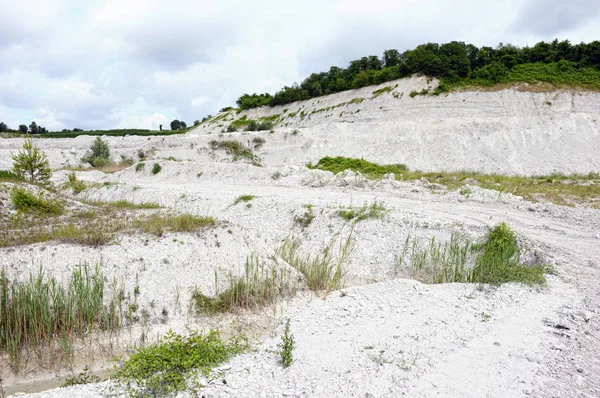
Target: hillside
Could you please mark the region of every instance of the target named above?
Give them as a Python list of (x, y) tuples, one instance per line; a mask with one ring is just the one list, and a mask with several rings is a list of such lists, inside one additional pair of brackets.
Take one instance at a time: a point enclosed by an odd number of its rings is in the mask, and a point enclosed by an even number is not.
[[(221, 112), (187, 133), (169, 136), (103, 137), (110, 147), (112, 164), (92, 169), (81, 162), (95, 136), (32, 140), (48, 156), (53, 172), (50, 186), (32, 185), (10, 175), (11, 155), (24, 144), (21, 138), (0, 139), (0, 246), (3, 297), (22, 297), (6, 286), (35, 290), (38, 272), (55, 279), (52, 286), (73, 284), (82, 269), (94, 276), (95, 312), (76, 333), (58, 324), (45, 335), (20, 319), (37, 320), (35, 310), (11, 323), (11, 309), (28, 300), (0, 300), (2, 322), (0, 368), (6, 395), (24, 392), (33, 397), (89, 397), (163, 394), (175, 379), (180, 397), (283, 396), (306, 397), (496, 397), (583, 397), (600, 395), (600, 297), (597, 287), (600, 276), (600, 93), (521, 85), (493, 91), (459, 91), (429, 96), (439, 81), (416, 76), (282, 106)], [(182, 336), (219, 329), (222, 340), (241, 333), (249, 337), (250, 351), (240, 339), (226, 356), (215, 341), (200, 356), (189, 348), (169, 351), (168, 360), (179, 359), (202, 370), (183, 372), (180, 367), (149, 373), (157, 383), (147, 382), (146, 366), (162, 365), (170, 330)], [(281, 349), (288, 321), (293, 340), (290, 367), (282, 366)], [(149, 359), (132, 362), (144, 347), (151, 349)], [(244, 131), (254, 121), (270, 128), (263, 131)], [(50, 314), (66, 307), (56, 304), (45, 307)], [(72, 386), (58, 389), (70, 377)]]

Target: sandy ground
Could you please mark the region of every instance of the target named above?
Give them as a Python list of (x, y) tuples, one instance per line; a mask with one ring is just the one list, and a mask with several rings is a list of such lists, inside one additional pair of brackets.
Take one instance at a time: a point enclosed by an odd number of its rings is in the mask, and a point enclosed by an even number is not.
[[(258, 334), (257, 351), (239, 356), (221, 367), (217, 378), (197, 380), (207, 386), (196, 393), (206, 397), (321, 397), (344, 396), (369, 397), (596, 397), (600, 394), (600, 211), (529, 202), (514, 196), (472, 186), (469, 198), (456, 191), (439, 190), (425, 181), (369, 181), (353, 173), (334, 174), (306, 169), (304, 163), (328, 155), (348, 155), (385, 163), (407, 163), (411, 168), (427, 170), (475, 169), (480, 171), (535, 174), (551, 172), (587, 172), (600, 170), (598, 130), (600, 95), (591, 93), (467, 92), (447, 96), (410, 98), (409, 93), (428, 84), (423, 78), (400, 81), (394, 91), (371, 100), (373, 87), (289, 106), (287, 114), (302, 109), (316, 110), (358, 97), (368, 98), (363, 102), (284, 121), (274, 132), (223, 134), (246, 142), (259, 135), (267, 141), (258, 152), (264, 168), (233, 161), (222, 151), (209, 151), (208, 142), (219, 137), (219, 125), (203, 126), (183, 136), (108, 138), (113, 154), (135, 157), (140, 149), (164, 168), (155, 176), (148, 167), (137, 173), (134, 166), (118, 173), (78, 172), (81, 180), (120, 183), (79, 193), (78, 199), (152, 201), (179, 212), (216, 216), (219, 226), (192, 234), (168, 234), (160, 238), (145, 236), (120, 237), (114, 244), (97, 248), (52, 243), (0, 249), (1, 264), (13, 278), (24, 278), (41, 264), (60, 277), (81, 262), (101, 263), (107, 278), (119, 277), (127, 293), (140, 286), (139, 306), (151, 315), (146, 332), (152, 337), (170, 328), (182, 332), (187, 325), (204, 329), (236, 322), (238, 328)], [(352, 227), (336, 215), (337, 207), (381, 201), (389, 211), (381, 218), (357, 222), (352, 234), (355, 248), (345, 267), (347, 287), (323, 299), (302, 291), (295, 299), (272, 308), (215, 319), (199, 318), (188, 311), (191, 289), (215, 294), (214, 271), (241, 273), (246, 256), (253, 254), (268, 264), (286, 236), (300, 237), (304, 251), (319, 252), (336, 236), (347, 237)], [(400, 253), (407, 235), (447, 240), (454, 231), (475, 238), (500, 221), (510, 224), (528, 248), (528, 256), (556, 266), (546, 289), (510, 284), (498, 288), (465, 284), (429, 285), (401, 277), (409, 273), (394, 266), (394, 256)], [(56, 167), (77, 162), (93, 138), (81, 137), (69, 140), (36, 140)], [(32, 396), (57, 397), (121, 395), (109, 382), (48, 391)], [(280, 340), (284, 321), (289, 317), (296, 344), (293, 365), (283, 370), (272, 351)], [(63, 370), (32, 368), (17, 381), (2, 369), (12, 391), (18, 391), (16, 384), (69, 373)], [(307, 203), (313, 205), (314, 221), (304, 230), (293, 221)], [(0, 140), (0, 169), (9, 167), (6, 154), (20, 145), (21, 140)], [(122, 345), (138, 343), (142, 330), (139, 325), (124, 333)], [(241, 194), (257, 195), (249, 207), (231, 204)], [(56, 183), (66, 179), (66, 171), (55, 172)], [(93, 368), (109, 366), (100, 360)], [(165, 161), (171, 155), (180, 161)]]

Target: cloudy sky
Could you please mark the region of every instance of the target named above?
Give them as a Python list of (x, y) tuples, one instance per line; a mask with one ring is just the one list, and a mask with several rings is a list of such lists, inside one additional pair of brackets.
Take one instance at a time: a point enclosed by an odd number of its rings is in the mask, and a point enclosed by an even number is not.
[(530, 46), (541, 40), (567, 39), (575, 43), (600, 39), (600, 8), (595, 0), (367, 0), (302, 0), (293, 2), (280, 0), (0, 0), (0, 119), (12, 128), (35, 121), (51, 130), (79, 127), (86, 129), (133, 128), (157, 128), (177, 118), (190, 123), (233, 103), (244, 92), (273, 92), (284, 85), (299, 82), (312, 72), (327, 70), (332, 65), (346, 67), (350, 60), (367, 55), (381, 55), (384, 49), (395, 48), (402, 51), (427, 42), (445, 42), (456, 40), (495, 47), (499, 42)]

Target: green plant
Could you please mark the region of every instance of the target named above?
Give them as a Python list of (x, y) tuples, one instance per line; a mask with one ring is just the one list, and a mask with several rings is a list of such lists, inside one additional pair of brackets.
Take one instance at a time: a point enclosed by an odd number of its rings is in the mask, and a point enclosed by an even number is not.
[(361, 207), (355, 207), (351, 206), (347, 207), (342, 207), (336, 212), (339, 216), (348, 221), (352, 221), (357, 222), (370, 218), (381, 218), (387, 210), (384, 206), (383, 202), (374, 201), (370, 204), (366, 203)]
[(26, 136), (21, 150), (16, 154), (11, 154), (11, 158), (13, 162), (13, 173), (20, 179), (26, 179), (34, 183), (38, 183), (47, 184), (52, 174), (50, 169), (49, 162), (45, 153), (32, 144), (32, 140), (30, 136)]
[[(207, 296), (196, 290), (192, 295), (192, 302), (198, 312), (211, 314), (218, 312), (224, 312), (234, 308), (253, 308), (274, 303), (278, 297), (291, 295), (296, 289), (290, 282), (289, 272), (277, 270), (274, 266), (266, 267), (264, 263), (260, 262), (257, 256), (248, 256), (245, 263), (244, 272), (241, 277), (228, 276), (227, 289), (220, 291), (215, 287), (217, 293), (215, 297)], [(218, 279), (215, 273), (215, 284)]]
[(70, 172), (67, 177), (67, 182), (65, 183), (65, 187), (68, 188), (72, 189), (73, 193), (78, 194), (87, 189), (88, 188), (85, 182), (82, 181), (78, 179), (74, 171)]
[(155, 175), (159, 173), (162, 169), (161, 165), (159, 163), (155, 163), (153, 166), (152, 170), (152, 174)]
[(0, 170), (0, 182), (20, 182), (24, 180), (22, 176), (20, 176), (12, 171), (4, 170)]
[(11, 195), (11, 200), (14, 206), (18, 211), (27, 212), (33, 212), (42, 215), (61, 215), (64, 211), (64, 204), (56, 199), (47, 198), (41, 193), (37, 196), (22, 187), (14, 186), (11, 190), (10, 197)]
[(234, 206), (240, 203), (241, 202), (245, 202), (247, 203), (251, 201), (255, 198), (255, 195), (240, 195), (234, 199), (232, 206)]
[(294, 218), (294, 222), (299, 225), (300, 225), (302, 229), (306, 228), (311, 224), (315, 217), (313, 211), (313, 205), (311, 204), (306, 204), (302, 206), (305, 210), (303, 214), (299, 216), (295, 216)]
[(335, 174), (348, 170), (359, 172), (368, 178), (377, 179), (381, 178), (386, 174), (392, 173), (400, 175), (405, 174), (408, 170), (407, 166), (402, 164), (388, 165), (381, 165), (361, 159), (341, 157), (325, 157), (320, 159), (316, 165), (310, 164), (306, 166), (311, 169), (317, 169), (329, 171)]
[(103, 140), (99, 137), (97, 137), (92, 143), (87, 153), (82, 159), (83, 163), (88, 163), (94, 167), (102, 167), (110, 163), (110, 150), (107, 142)]
[(85, 384), (95, 383), (99, 383), (101, 380), (99, 376), (92, 374), (89, 370), (87, 366), (85, 366), (82, 372), (75, 376), (71, 378), (67, 378), (61, 386), (62, 388)]
[(132, 226), (139, 229), (143, 232), (152, 234), (158, 236), (162, 236), (166, 231), (177, 232), (192, 232), (202, 227), (214, 226), (216, 224), (216, 220), (212, 217), (206, 217), (196, 216), (188, 214), (174, 215), (169, 214), (165, 215), (154, 215), (136, 219), (132, 221)]
[[(509, 282), (517, 282), (533, 285), (545, 285), (546, 281), (545, 274), (551, 272), (551, 268), (543, 264), (523, 265), (520, 261), (520, 250), (514, 232), (503, 222), (494, 227), (483, 237), (481, 242), (476, 244), (462, 240), (456, 235), (452, 235), (450, 241), (443, 244), (437, 243), (433, 237), (426, 248), (421, 247), (418, 241), (413, 239), (410, 257), (413, 271), (422, 272), (426, 280), (432, 283), (449, 283), (456, 282), (485, 283), (497, 285)], [(410, 243), (407, 237), (402, 255), (396, 257), (396, 267), (402, 266), (407, 256)]]
[(276, 253), (291, 266), (304, 275), (309, 289), (316, 291), (326, 290), (326, 293), (341, 287), (343, 272), (342, 266), (347, 260), (354, 249), (354, 245), (351, 232), (345, 240), (340, 238), (339, 246), (337, 256), (333, 255), (335, 240), (332, 240), (330, 244), (324, 249), (323, 253), (313, 256), (309, 253), (305, 254), (300, 251), (300, 239), (293, 237), (288, 237), (280, 247)]
[(258, 149), (264, 145), (266, 141), (265, 140), (264, 138), (260, 137), (254, 137), (252, 141), (253, 145), (255, 150)]
[(135, 171), (138, 172), (142, 171), (145, 167), (145, 163), (141, 162), (136, 164)]
[(291, 320), (287, 319), (286, 323), (282, 337), (282, 341), (278, 344), (280, 360), (281, 364), (285, 368), (289, 367), (293, 361), (294, 339), (293, 335), (290, 330), (290, 321)]
[(214, 140), (210, 142), (210, 147), (214, 150), (219, 149), (223, 149), (229, 154), (233, 155), (233, 162), (243, 158), (247, 159), (251, 161), (253, 165), (260, 166), (260, 158), (253, 153), (252, 150), (240, 142), (236, 140), (228, 140), (218, 141)]
[[(171, 331), (167, 332), (160, 341), (147, 347), (139, 348), (123, 365), (114, 375), (122, 383), (128, 385), (134, 382), (138, 390), (136, 395), (147, 396), (164, 396), (185, 389), (187, 379), (195, 369), (203, 375), (207, 375), (217, 366), (225, 362), (234, 356), (249, 349), (249, 341), (243, 336), (238, 336), (228, 340), (222, 340), (218, 332), (213, 330), (205, 334), (192, 329), (187, 336), (180, 335)], [(132, 388), (131, 393), (136, 393)]]
[(115, 294), (105, 302), (104, 297), (104, 277), (99, 265), (91, 273), (86, 263), (73, 270), (71, 276), (64, 285), (52, 276), (47, 278), (41, 266), (37, 275), (31, 274), (26, 282), (9, 281), (3, 269), (0, 273), (0, 322), (2, 326), (0, 336), (0, 352), (6, 352), (13, 368), (19, 370), (23, 351), (29, 349), (40, 354), (44, 352), (55, 353), (56, 344), (60, 342), (65, 360), (71, 361), (70, 349), (75, 338), (82, 339), (97, 329), (116, 331), (120, 328), (120, 298)]

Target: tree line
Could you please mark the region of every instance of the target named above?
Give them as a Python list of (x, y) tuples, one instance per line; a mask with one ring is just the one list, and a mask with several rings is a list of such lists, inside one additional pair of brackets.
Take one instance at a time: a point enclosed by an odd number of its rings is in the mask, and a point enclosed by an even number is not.
[[(485, 46), (481, 47), (456, 41), (444, 44), (428, 43), (402, 53), (395, 49), (385, 50), (381, 58), (373, 55), (351, 61), (347, 68), (332, 66), (328, 72), (313, 73), (299, 84), (284, 87), (273, 95), (268, 93), (260, 94), (244, 94), (235, 102), (240, 109), (249, 109), (267, 105), (274, 106), (381, 83), (417, 74), (440, 78), (442, 91), (448, 90), (448, 85), (469, 81), (479, 85), (489, 85), (512, 81), (510, 72), (522, 65), (541, 64), (548, 64), (553, 67), (550, 71), (546, 68), (541, 74), (552, 74), (555, 70), (559, 73), (568, 73), (586, 68), (593, 68), (600, 72), (600, 40), (589, 43), (572, 44), (567, 40), (560, 41), (555, 40), (549, 43), (541, 41), (532, 47), (520, 48), (510, 44), (500, 44), (495, 48)], [(551, 76), (547, 78), (550, 82), (554, 81)]]

